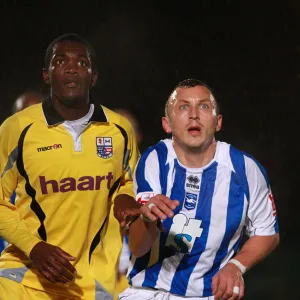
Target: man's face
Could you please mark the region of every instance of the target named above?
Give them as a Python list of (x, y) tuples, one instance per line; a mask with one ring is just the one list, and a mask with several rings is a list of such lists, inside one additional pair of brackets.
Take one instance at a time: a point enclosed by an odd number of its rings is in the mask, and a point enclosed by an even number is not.
[(202, 151), (206, 149), (214, 138), (214, 134), (221, 129), (222, 123), (222, 116), (217, 114), (216, 104), (215, 100), (209, 90), (203, 86), (196, 86), (189, 88), (180, 88), (176, 89), (168, 106), (168, 116), (164, 117), (162, 121), (164, 130), (168, 133), (171, 133), (175, 144), (183, 148), (187, 148)]
[(97, 77), (97, 73), (92, 73), (91, 59), (86, 46), (78, 42), (64, 41), (55, 45), (53, 51), (53, 55), (50, 62), (49, 70), (44, 70), (44, 78), (45, 82), (51, 85), (52, 97), (54, 96), (67, 106), (71, 106), (75, 101), (79, 101), (83, 99), (88, 99), (90, 88), (96, 83)]

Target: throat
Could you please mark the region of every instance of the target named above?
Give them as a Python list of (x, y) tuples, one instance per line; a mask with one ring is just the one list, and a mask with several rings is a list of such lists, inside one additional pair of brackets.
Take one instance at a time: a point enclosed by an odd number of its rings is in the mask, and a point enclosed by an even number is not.
[(205, 150), (201, 151), (196, 151), (193, 149), (183, 149), (175, 143), (173, 141), (173, 146), (177, 156), (180, 162), (181, 163), (185, 166), (191, 168), (201, 168), (209, 164), (214, 158), (217, 144), (214, 140)]
[(90, 108), (90, 104), (88, 101), (86, 102), (81, 101), (80, 103), (70, 103), (70, 105), (66, 105), (65, 103), (61, 101), (56, 98), (53, 98), (53, 103), (56, 110), (63, 118), (63, 119), (72, 121), (73, 120), (77, 120), (83, 117), (88, 113)]

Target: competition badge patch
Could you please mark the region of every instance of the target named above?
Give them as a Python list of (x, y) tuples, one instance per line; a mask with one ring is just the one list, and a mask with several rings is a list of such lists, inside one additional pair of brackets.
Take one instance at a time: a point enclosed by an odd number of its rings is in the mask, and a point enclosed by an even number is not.
[(108, 158), (112, 157), (113, 153), (112, 137), (96, 137), (96, 141), (97, 155), (100, 157), (105, 159)]
[(138, 193), (137, 197), (137, 201), (142, 204), (144, 204), (148, 202), (153, 196), (154, 198), (154, 193), (152, 192), (141, 192), (143, 193)]

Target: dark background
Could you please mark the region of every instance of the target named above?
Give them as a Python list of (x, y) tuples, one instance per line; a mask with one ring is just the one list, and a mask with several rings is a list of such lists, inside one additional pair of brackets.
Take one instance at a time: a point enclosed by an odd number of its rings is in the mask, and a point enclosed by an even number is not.
[(134, 3), (125, 0), (120, 3), (109, 1), (66, 1), (40, 2), (32, 1), (25, 4), (17, 0), (0, 2), (0, 53), (1, 57), (0, 78), (1, 85), (0, 98), (0, 123), (11, 114), (11, 107), (16, 98), (26, 90), (36, 90), (47, 94), (47, 88), (42, 81), (41, 71), (47, 46), (57, 36), (69, 32), (80, 34), (94, 46), (98, 57), (99, 81), (93, 92), (94, 100), (111, 108), (123, 107), (129, 109), (136, 115), (144, 135), (142, 150), (165, 136), (160, 124), (165, 102), (174, 85), (185, 78), (197, 78), (207, 83), (213, 90), (220, 104), (224, 119), (224, 128), (217, 137), (255, 156), (267, 169), (277, 206), (281, 236), (281, 245), (271, 256), (246, 275), (246, 299), (299, 299), (299, 235), (300, 223), (298, 219), (300, 200), (296, 191), (300, 172), (298, 137), (299, 65), (300, 1), (236, 1), (232, 0), (188, 1), (142, 1)]

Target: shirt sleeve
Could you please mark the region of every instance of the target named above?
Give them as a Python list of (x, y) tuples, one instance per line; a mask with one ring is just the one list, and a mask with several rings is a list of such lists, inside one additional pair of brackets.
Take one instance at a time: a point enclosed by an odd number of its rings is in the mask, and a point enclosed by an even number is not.
[(246, 173), (249, 189), (249, 204), (247, 216), (246, 230), (249, 236), (267, 236), (276, 234), (278, 231), (278, 225), (275, 205), (271, 189), (267, 175), (265, 169), (257, 162), (253, 159), (249, 157), (245, 157)]
[(134, 188), (136, 196), (136, 200), (143, 204), (144, 204), (153, 197), (158, 194), (162, 193), (160, 182), (160, 176), (159, 161), (157, 152), (154, 147), (150, 147), (140, 158), (138, 162), (134, 176)]
[(133, 188), (133, 174), (135, 170), (136, 164), (140, 154), (138, 148), (134, 131), (130, 123), (125, 127), (127, 128), (126, 133), (127, 136), (124, 138), (127, 139), (127, 148), (125, 152), (123, 164), (124, 170), (121, 178), (120, 179), (120, 186), (116, 195), (125, 194), (131, 196), (135, 199), (135, 196)]
[(40, 239), (31, 234), (25, 223), (20, 217), (15, 205), (11, 204), (10, 199), (17, 186), (19, 173), (18, 172), (16, 164), (18, 156), (18, 141), (20, 134), (19, 123), (16, 117), (11, 117), (5, 121), (0, 128), (0, 204), (0, 236), (10, 243), (14, 245), (24, 252), (28, 257), (31, 250), (36, 243), (40, 242)]

